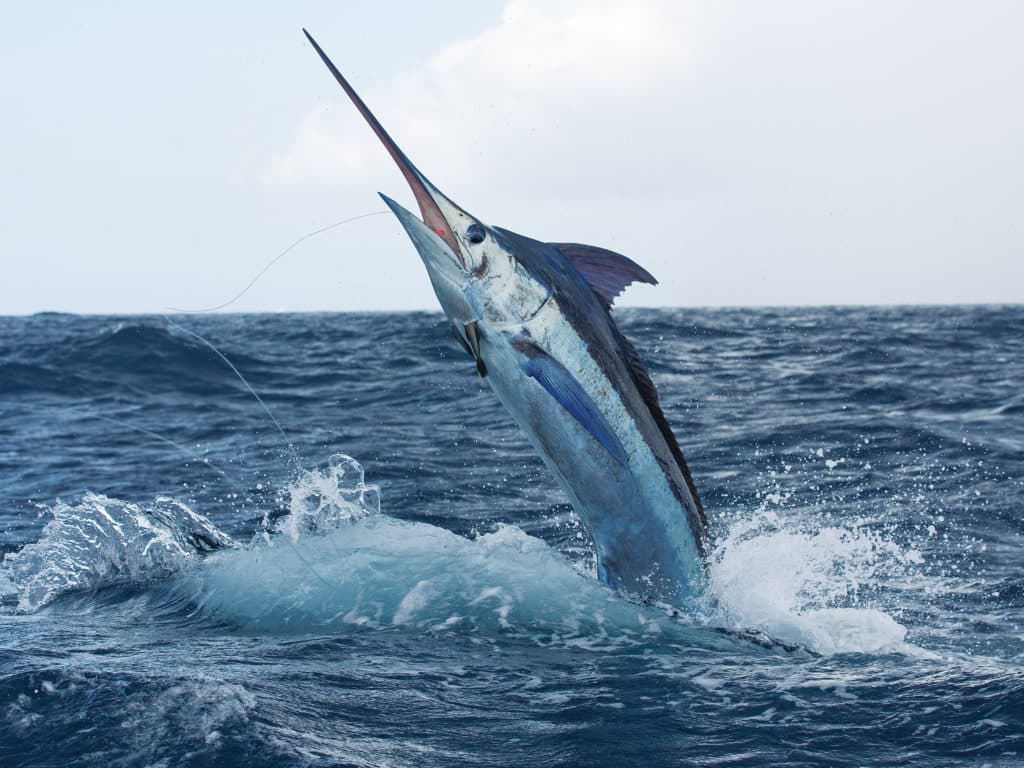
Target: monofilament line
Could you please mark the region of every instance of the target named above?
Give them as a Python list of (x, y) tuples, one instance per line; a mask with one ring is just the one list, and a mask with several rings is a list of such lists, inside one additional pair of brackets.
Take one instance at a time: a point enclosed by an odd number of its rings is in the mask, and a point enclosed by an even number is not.
[(214, 307), (195, 309), (187, 309), (171, 307), (165, 308), (170, 311), (184, 313), (207, 313), (216, 311), (226, 308), (239, 299), (253, 287), (257, 281), (279, 261), (304, 241), (318, 235), (346, 224), (359, 220), (383, 214), (388, 212), (383, 210), (363, 214), (342, 220), (308, 233), (300, 237), (274, 258), (238, 293), (234, 297), (223, 303)]
[[(297, 472), (302, 470), (301, 462), (295, 449), (281, 425), (260, 396), (231, 361), (210, 342), (202, 336), (175, 323), (163, 315), (165, 321), (172, 327), (199, 341), (215, 353), (234, 373), (257, 401), (276, 427), (283, 438), (292, 457)], [(323, 576), (316, 569), (301, 553), (288, 536), (284, 534), (283, 538), (290, 547), (297, 558), (310, 573), (322, 583), (329, 588), (334, 586)]]
[(284, 429), (259, 395), (235, 366), (218, 348), (202, 336), (175, 323), (166, 316), (162, 317), (173, 328), (192, 337), (202, 343), (217, 355), (234, 373), (257, 401), (278, 430), (292, 454), (297, 468), (301, 469), (301, 462)]

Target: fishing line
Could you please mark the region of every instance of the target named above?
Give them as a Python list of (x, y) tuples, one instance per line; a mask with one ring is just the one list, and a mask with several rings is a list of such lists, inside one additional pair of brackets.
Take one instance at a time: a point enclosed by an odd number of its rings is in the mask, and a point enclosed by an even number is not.
[[(278, 262), (306, 240), (346, 224), (356, 221), (387, 213), (388, 211), (381, 210), (347, 218), (329, 225), (307, 233), (298, 238), (263, 267), (242, 290), (229, 300), (213, 307), (192, 310), (168, 307), (169, 311), (181, 313), (208, 313), (226, 308), (242, 297)], [(280, 423), (256, 391), (236, 367), (220, 350), (204, 337), (177, 324), (163, 314), (163, 318), (168, 325), (197, 340), (214, 352), (233, 372), (257, 401), (280, 433), (286, 444), (297, 472), (302, 472), (302, 465), (294, 446)], [(333, 586), (306, 560), (287, 534), (284, 538), (302, 564), (327, 587)]]
[[(191, 462), (201, 464), (216, 472), (222, 477), (227, 477), (227, 473), (219, 464), (208, 458), (199, 455), (188, 446), (173, 440), (159, 433), (104, 414), (92, 412), (90, 409), (96, 406), (84, 400), (81, 404), (72, 404), (73, 411), (85, 419), (96, 419), (109, 422), (122, 428), (135, 431), (153, 438), (173, 447), (187, 457)], [(0, 402), (0, 408), (19, 407), (12, 404)]]
[[(248, 292), (273, 266), (306, 240), (352, 222), (384, 214), (389, 211), (382, 210), (362, 214), (344, 219), (302, 235), (277, 255), (260, 270), (241, 291), (227, 301), (213, 307), (192, 309), (166, 307), (168, 311), (180, 313), (208, 313), (223, 309), (234, 303)], [(294, 446), (280, 423), (257, 392), (231, 361), (212, 343), (198, 334), (175, 323), (165, 315), (161, 315), (169, 326), (199, 341), (216, 354), (233, 372), (256, 400), (284, 439), (297, 472), (302, 472), (302, 465)], [(152, 437), (173, 447), (194, 460), (198, 458), (186, 447), (158, 433), (105, 415), (92, 413), (88, 415)], [(296, 556), (309, 572), (329, 588), (334, 586), (323, 577), (301, 553), (288, 536), (283, 535)], [(226, 478), (226, 472), (209, 460), (204, 458), (200, 461)]]
[(200, 335), (173, 322), (166, 315), (162, 315), (163, 319), (173, 328), (194, 338), (202, 343), (215, 353), (234, 373), (258, 402), (266, 414), (271, 420), (287, 444), (288, 448), (291, 452), (297, 468), (301, 468), (301, 463), (288, 436), (281, 425), (260, 396), (230, 360), (216, 347), (209, 341)]
[(269, 262), (243, 289), (232, 298), (221, 304), (213, 307), (197, 309), (186, 309), (167, 307), (167, 310), (180, 313), (207, 313), (216, 311), (231, 305), (251, 289), (259, 279), (279, 261), (301, 243), (308, 239), (346, 224), (359, 220), (388, 213), (387, 211), (382, 210), (363, 214), (345, 219), (313, 231), (301, 236)]
[[(218, 311), (231, 305), (244, 295), (278, 262), (306, 240), (346, 224), (360, 220), (388, 213), (388, 211), (381, 210), (350, 217), (302, 235), (276, 256), (261, 269), (240, 292), (227, 301), (213, 307), (192, 310), (168, 307), (169, 311), (181, 313), (206, 313)], [(297, 452), (282, 426), (256, 391), (228, 358), (208, 340), (198, 334), (179, 325), (163, 314), (163, 319), (172, 327), (199, 341), (215, 353), (233, 372), (257, 401), (278, 430), (290, 451), (293, 463), (297, 472), (301, 472), (303, 468)], [(318, 579), (326, 586), (333, 587), (303, 556), (287, 534), (283, 534), (284, 538), (302, 564)]]
[[(235, 366), (216, 346), (202, 336), (175, 323), (167, 317), (163, 316), (164, 320), (172, 327), (196, 339), (215, 353), (234, 373), (258, 402), (266, 414), (271, 420), (285, 441), (288, 449), (291, 453), (296, 471), (301, 472), (302, 466), (298, 455), (288, 436), (279, 422), (259, 395)], [(308, 571), (330, 589), (334, 586), (314, 568), (312, 564), (303, 556), (287, 534), (283, 534), (282, 537), (292, 549), (295, 555)]]
[(86, 418), (95, 418), (109, 422), (126, 429), (130, 429), (146, 435), (163, 442), (175, 448), (185, 455), (194, 462), (198, 462), (214, 470), (222, 477), (227, 477), (226, 472), (213, 461), (205, 457), (198, 456), (188, 447), (154, 431), (125, 422), (106, 415), (96, 413), (90, 414), (86, 413)]

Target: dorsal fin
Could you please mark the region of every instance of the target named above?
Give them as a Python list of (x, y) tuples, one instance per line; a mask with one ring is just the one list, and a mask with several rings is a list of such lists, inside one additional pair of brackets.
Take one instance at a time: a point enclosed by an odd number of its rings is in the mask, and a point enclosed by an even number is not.
[(698, 519), (689, 521), (701, 555), (706, 554), (709, 546), (709, 533), (707, 521), (701, 500), (689, 469), (682, 452), (661, 407), (657, 392), (643, 361), (634, 347), (619, 331), (618, 339), (624, 353), (624, 357), (636, 385), (655, 422), (669, 447), (674, 459), (682, 474), (695, 504)]
[(643, 282), (656, 286), (657, 280), (642, 267), (630, 259), (613, 251), (593, 246), (573, 243), (549, 243), (571, 262), (587, 281), (606, 307), (610, 309), (616, 298), (627, 286), (634, 282)]

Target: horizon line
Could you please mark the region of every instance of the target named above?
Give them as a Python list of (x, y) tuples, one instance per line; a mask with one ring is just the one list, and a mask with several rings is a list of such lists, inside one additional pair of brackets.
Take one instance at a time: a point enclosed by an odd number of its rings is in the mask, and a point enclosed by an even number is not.
[[(658, 310), (685, 310), (714, 311), (804, 309), (839, 309), (948, 308), (1005, 308), (1024, 307), (1024, 301), (943, 302), (836, 303), (776, 304), (668, 305), (631, 305), (611, 308), (611, 312)], [(18, 313), (0, 313), (0, 318), (34, 317), (44, 315), (58, 315), (82, 317), (153, 317), (184, 316), (195, 317), (207, 315), (215, 316), (254, 315), (312, 315), (335, 314), (344, 315), (381, 314), (443, 314), (443, 309), (431, 308), (387, 309), (273, 309), (230, 311), (217, 310), (213, 311), (114, 311), (108, 312), (88, 311), (84, 312), (49, 309)]]

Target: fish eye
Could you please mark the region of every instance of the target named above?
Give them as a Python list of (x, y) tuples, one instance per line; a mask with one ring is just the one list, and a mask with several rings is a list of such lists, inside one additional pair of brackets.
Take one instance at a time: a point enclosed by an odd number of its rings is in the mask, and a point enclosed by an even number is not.
[(478, 244), (483, 242), (486, 237), (486, 232), (479, 224), (473, 223), (468, 226), (466, 230), (466, 239), (473, 244)]

